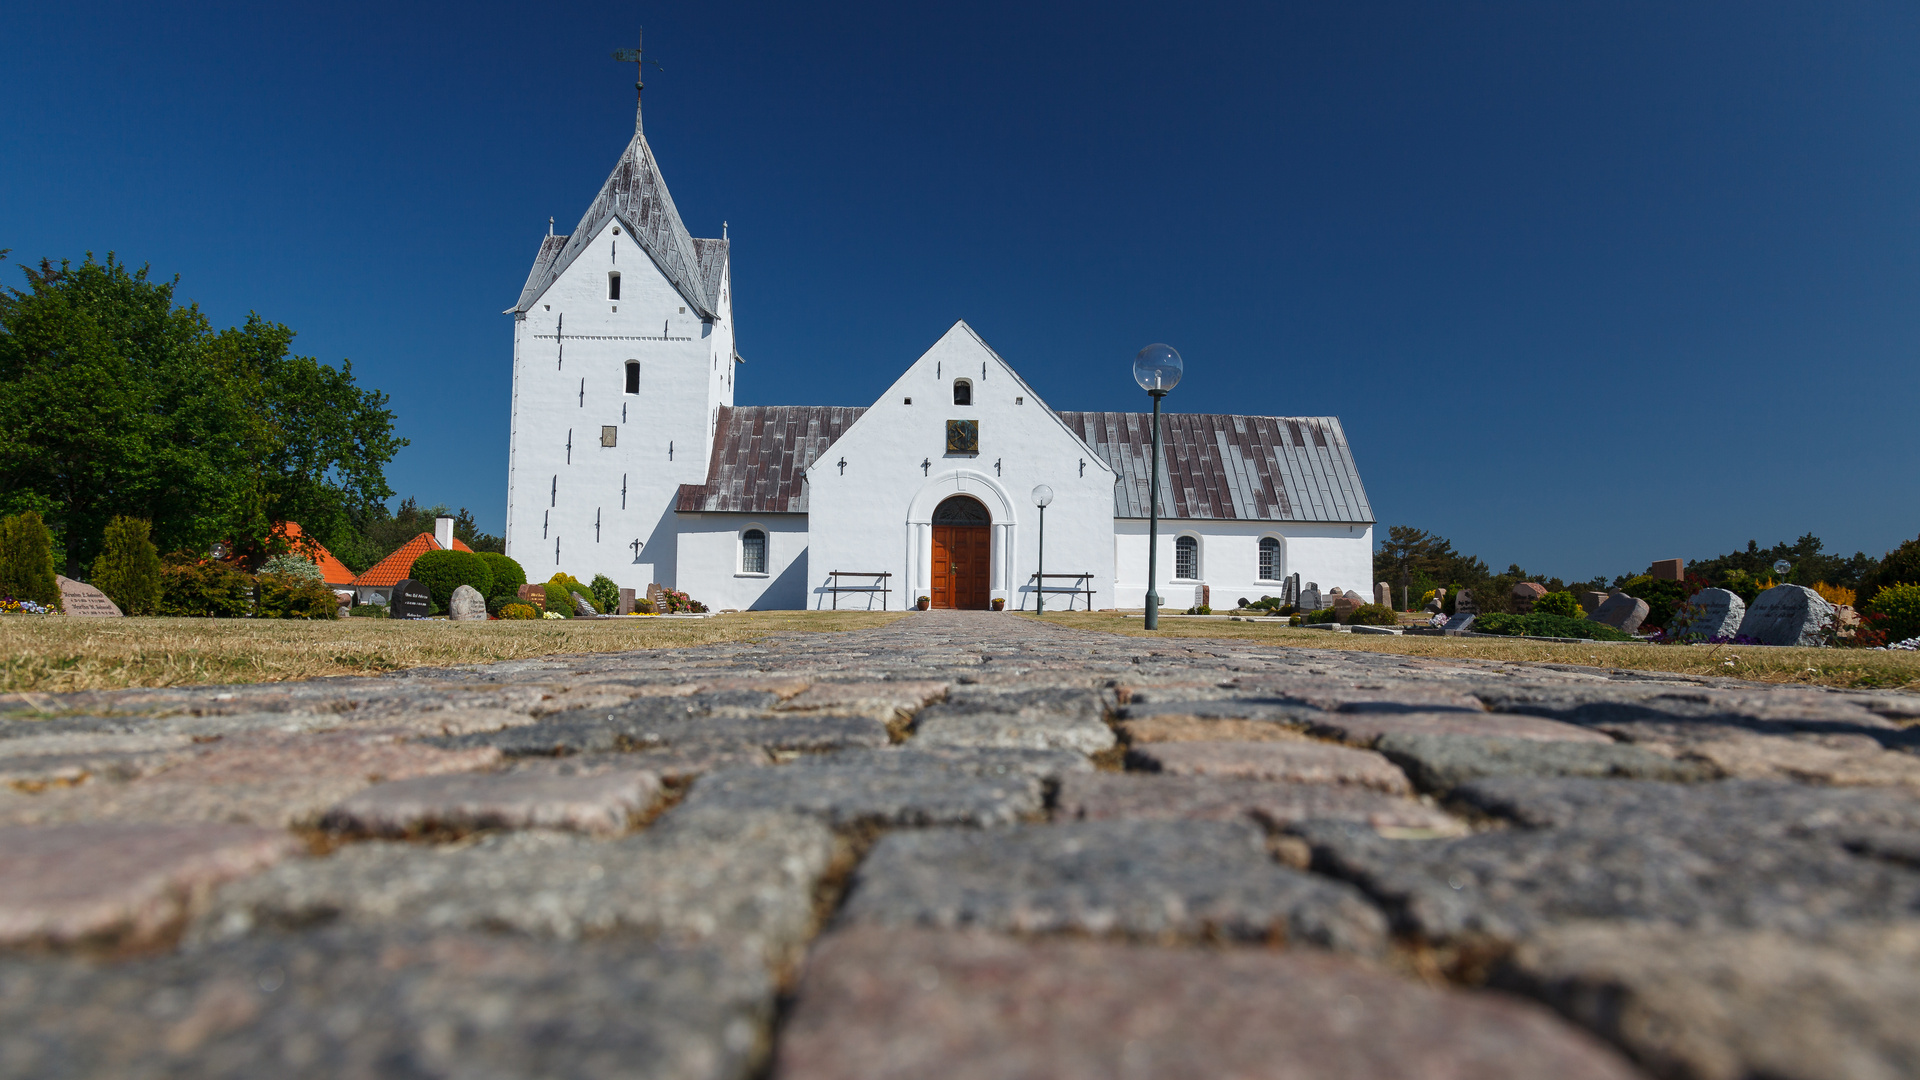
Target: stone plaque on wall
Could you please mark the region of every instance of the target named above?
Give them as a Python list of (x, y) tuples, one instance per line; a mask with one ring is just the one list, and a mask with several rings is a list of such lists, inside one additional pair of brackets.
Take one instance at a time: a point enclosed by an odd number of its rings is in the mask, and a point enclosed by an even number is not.
[(62, 609), (66, 615), (80, 617), (120, 617), (124, 614), (105, 594), (93, 586), (56, 574), (56, 582), (61, 595)]

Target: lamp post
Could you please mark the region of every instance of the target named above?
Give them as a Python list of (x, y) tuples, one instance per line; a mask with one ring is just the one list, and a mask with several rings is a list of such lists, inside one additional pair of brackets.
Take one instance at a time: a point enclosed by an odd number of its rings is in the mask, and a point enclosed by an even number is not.
[(1183, 362), (1179, 353), (1168, 345), (1157, 343), (1140, 350), (1133, 364), (1133, 373), (1136, 381), (1153, 398), (1152, 431), (1148, 586), (1145, 599), (1144, 626), (1151, 631), (1157, 629), (1159, 598), (1156, 592), (1158, 484), (1160, 453), (1160, 415), (1161, 399), (1177, 385), (1183, 373)]
[(1045, 510), (1053, 498), (1053, 491), (1048, 485), (1041, 484), (1032, 489), (1031, 496), (1035, 504), (1039, 509), (1039, 551), (1037, 572), (1035, 576), (1036, 586), (1036, 615), (1043, 613), (1044, 597), (1044, 522)]

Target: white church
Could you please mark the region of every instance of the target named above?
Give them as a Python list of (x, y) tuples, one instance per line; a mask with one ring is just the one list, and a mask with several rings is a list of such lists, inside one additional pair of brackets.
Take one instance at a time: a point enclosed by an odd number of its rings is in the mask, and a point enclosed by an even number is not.
[[(562, 570), (584, 581), (599, 573), (642, 592), (651, 582), (683, 591), (713, 609), (910, 608), (924, 595), (934, 608), (1033, 608), (1039, 583), (1048, 609), (1141, 609), (1148, 586), (1150, 414), (1056, 411), (964, 321), (957, 321), (867, 407), (734, 405), (742, 361), (735, 348), (729, 240), (692, 238), (676, 209), (637, 118), (633, 138), (572, 233), (545, 236), (516, 305), (506, 548), (536, 582)], [(1374, 516), (1337, 417), (1162, 414), (1158, 588), (1164, 609), (1293, 594), (1305, 583), (1371, 593)], [(1032, 493), (1042, 484), (1053, 491), (1045, 522), (1045, 577), (1041, 579), (1041, 518)]]

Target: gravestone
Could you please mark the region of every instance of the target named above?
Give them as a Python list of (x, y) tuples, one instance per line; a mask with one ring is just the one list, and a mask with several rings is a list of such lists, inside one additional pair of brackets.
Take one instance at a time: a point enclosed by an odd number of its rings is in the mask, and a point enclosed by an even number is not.
[(1450, 633), (1462, 633), (1470, 631), (1476, 619), (1476, 614), (1470, 613), (1457, 613), (1444, 624), (1443, 630)]
[(1386, 582), (1376, 582), (1374, 590), (1374, 603), (1378, 605), (1393, 608), (1391, 586)]
[(63, 612), (69, 616), (82, 617), (122, 617), (123, 613), (112, 600), (95, 587), (57, 574), (56, 583), (60, 592)]
[(1531, 612), (1536, 602), (1548, 592), (1545, 586), (1535, 582), (1519, 582), (1511, 589), (1511, 595), (1518, 613), (1523, 615)]
[(1194, 593), (1194, 607), (1206, 606), (1210, 607), (1210, 587), (1206, 585), (1200, 585), (1195, 588)]
[(653, 604), (655, 613), (665, 613), (669, 607), (664, 601), (665, 588), (657, 583), (650, 583), (647, 588), (647, 598)]
[(418, 619), (429, 617), (432, 609), (431, 593), (424, 584), (412, 579), (403, 579), (392, 587), (389, 603), (389, 618)]
[(586, 600), (579, 592), (570, 593), (574, 605), (576, 615), (580, 617), (594, 617), (599, 614), (590, 601)]
[(1654, 562), (1650, 568), (1649, 575), (1656, 580), (1684, 581), (1684, 559), (1672, 559)]
[(1333, 597), (1330, 604), (1341, 622), (1348, 621), (1356, 609), (1361, 606), (1361, 598), (1349, 592)]
[(619, 592), (619, 602), (616, 614), (625, 615), (634, 614), (636, 603), (636, 589), (621, 588)]
[(1820, 632), (1834, 617), (1834, 607), (1811, 588), (1784, 583), (1762, 592), (1748, 608), (1737, 633), (1767, 645), (1792, 646), (1816, 646), (1822, 644)]
[(1297, 608), (1300, 612), (1319, 611), (1324, 606), (1319, 588), (1316, 582), (1307, 582), (1300, 590)]
[(448, 605), (449, 617), (455, 621), (485, 621), (487, 617), (486, 600), (478, 591), (469, 585), (463, 584), (455, 589), (450, 598)]
[(544, 612), (546, 603), (546, 595), (544, 586), (537, 584), (528, 584), (518, 587), (517, 594), (520, 602), (533, 606), (536, 610)]
[(1478, 606), (1473, 596), (1472, 590), (1463, 588), (1456, 593), (1454, 609), (1456, 615), (1476, 615), (1480, 612)]
[(1606, 596), (1605, 600), (1592, 610), (1591, 619), (1629, 634), (1636, 633), (1650, 610), (1646, 602), (1632, 597), (1617, 589)]
[(1435, 589), (1433, 597), (1425, 605), (1424, 610), (1432, 614), (1443, 614), (1446, 592), (1445, 588)]
[(1677, 636), (1694, 636), (1730, 639), (1737, 635), (1747, 610), (1744, 601), (1736, 594), (1726, 589), (1711, 588), (1700, 591), (1688, 599), (1687, 620), (1674, 631)]
[(1579, 594), (1578, 599), (1579, 606), (1588, 613), (1590, 618), (1608, 599), (1608, 593), (1590, 590)]

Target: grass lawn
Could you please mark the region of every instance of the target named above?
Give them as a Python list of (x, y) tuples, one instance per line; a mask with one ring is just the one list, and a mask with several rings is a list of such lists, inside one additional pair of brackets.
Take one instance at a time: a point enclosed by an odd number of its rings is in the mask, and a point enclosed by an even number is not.
[(331, 621), (159, 618), (92, 619), (26, 616), (0, 617), (0, 692), (54, 692), (219, 683), (248, 683), (340, 675), (375, 674), (402, 668), (480, 663), (554, 655), (678, 647), (756, 639), (781, 631), (836, 631), (873, 627), (904, 616), (900, 613), (796, 612), (733, 613), (700, 620), (395, 621), (359, 618)]
[(1725, 676), (1774, 683), (1795, 683), (1844, 688), (1887, 688), (1920, 691), (1920, 653), (1865, 650), (1692, 645), (1600, 644), (1563, 644), (1523, 640), (1365, 635), (1288, 627), (1284, 624), (1162, 617), (1159, 631), (1149, 635), (1138, 618), (1097, 612), (1042, 615), (1045, 622), (1077, 628), (1153, 637), (1248, 640), (1283, 646), (1371, 651), (1442, 658), (1539, 662), (1617, 669)]

